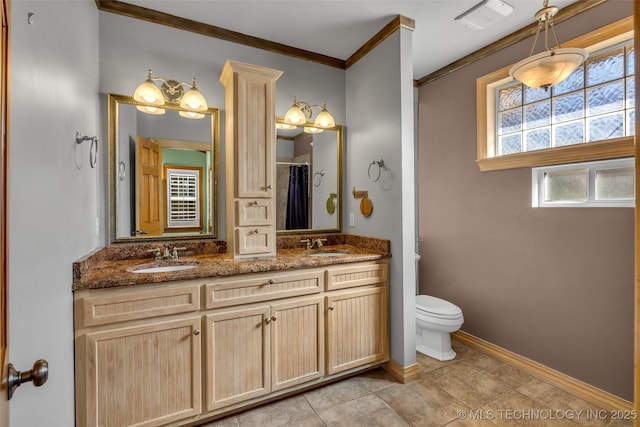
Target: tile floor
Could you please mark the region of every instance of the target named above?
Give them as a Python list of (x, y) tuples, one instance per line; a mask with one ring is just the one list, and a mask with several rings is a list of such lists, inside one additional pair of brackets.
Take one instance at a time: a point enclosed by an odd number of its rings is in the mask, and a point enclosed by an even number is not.
[(485, 354), (453, 340), (457, 357), (453, 361), (441, 362), (418, 353), (417, 359), (421, 372), (421, 379), (405, 384), (399, 383), (383, 369), (376, 370), (210, 423), (204, 427), (267, 427), (286, 426), (299, 427), (332, 426), (364, 427), (427, 426), (439, 427), (478, 426), (482, 427), (509, 426), (554, 426), (633, 427), (633, 421), (610, 420), (610, 413)]

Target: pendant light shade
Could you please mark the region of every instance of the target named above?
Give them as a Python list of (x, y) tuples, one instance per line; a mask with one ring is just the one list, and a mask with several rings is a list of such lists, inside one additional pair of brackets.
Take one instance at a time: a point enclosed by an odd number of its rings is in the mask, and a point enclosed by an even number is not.
[(156, 85), (152, 79), (152, 72), (153, 71), (149, 70), (148, 79), (139, 85), (136, 89), (133, 96), (136, 101), (151, 105), (157, 106), (164, 105), (164, 98), (162, 93), (160, 89)]
[(335, 126), (335, 121), (332, 115), (327, 111), (326, 107), (326, 103), (323, 103), (322, 110), (315, 119), (314, 126), (320, 128), (331, 128)]
[[(563, 81), (588, 58), (587, 50), (576, 48), (561, 48), (555, 30), (553, 19), (560, 9), (554, 6), (548, 6), (548, 0), (544, 0), (542, 9), (537, 12), (535, 16), (538, 23), (537, 29), (529, 57), (524, 59), (513, 65), (509, 71), (510, 76), (532, 88), (548, 88)], [(539, 54), (533, 55), (537, 40), (541, 32), (544, 33), (545, 50)], [(557, 45), (553, 48), (548, 47), (548, 33), (550, 29)]]
[(299, 106), (299, 104), (294, 96), (294, 100), (292, 105), (285, 115), (284, 120), (287, 123), (293, 125), (298, 125), (306, 123), (306, 116)]
[(205, 111), (209, 108), (204, 97), (196, 87), (194, 77), (191, 87), (183, 96), (180, 102), (180, 107), (186, 109), (200, 112)]
[(510, 69), (509, 74), (514, 78), (526, 85), (532, 88), (547, 88), (557, 84), (564, 80), (578, 67), (586, 60), (588, 54), (585, 50), (576, 48), (560, 48), (558, 49), (545, 51), (522, 60), (517, 63)]

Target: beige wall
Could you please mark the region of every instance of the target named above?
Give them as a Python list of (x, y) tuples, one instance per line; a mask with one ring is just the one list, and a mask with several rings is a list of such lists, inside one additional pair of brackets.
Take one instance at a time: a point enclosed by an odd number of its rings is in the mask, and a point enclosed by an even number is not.
[[(633, 401), (633, 208), (531, 209), (531, 172), (529, 168), (481, 173), (475, 163), (476, 153), (475, 78), (516, 61), (528, 54), (532, 41), (527, 40), (419, 88), (419, 171), (420, 293), (442, 297), (460, 306), (465, 315), (464, 331), (629, 400)], [(634, 2), (613, 0), (557, 25), (559, 39), (566, 40), (632, 14)]]

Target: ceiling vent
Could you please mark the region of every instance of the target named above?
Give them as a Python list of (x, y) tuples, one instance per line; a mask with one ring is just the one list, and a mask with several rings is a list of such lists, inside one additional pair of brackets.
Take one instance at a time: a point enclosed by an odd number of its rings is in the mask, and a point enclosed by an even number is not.
[(514, 8), (509, 4), (501, 0), (483, 0), (468, 10), (456, 17), (455, 20), (462, 23), (466, 26), (477, 30), (485, 28), (490, 25), (513, 12)]

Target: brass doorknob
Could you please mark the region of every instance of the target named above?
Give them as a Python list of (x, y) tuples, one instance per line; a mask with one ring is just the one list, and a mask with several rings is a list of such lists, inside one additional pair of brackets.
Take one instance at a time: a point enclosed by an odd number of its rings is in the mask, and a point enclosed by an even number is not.
[(16, 388), (22, 384), (22, 383), (31, 381), (34, 386), (38, 387), (44, 384), (48, 378), (48, 361), (39, 358), (34, 364), (31, 370), (24, 372), (16, 371), (13, 364), (9, 363), (8, 368), (8, 399), (11, 399)]

